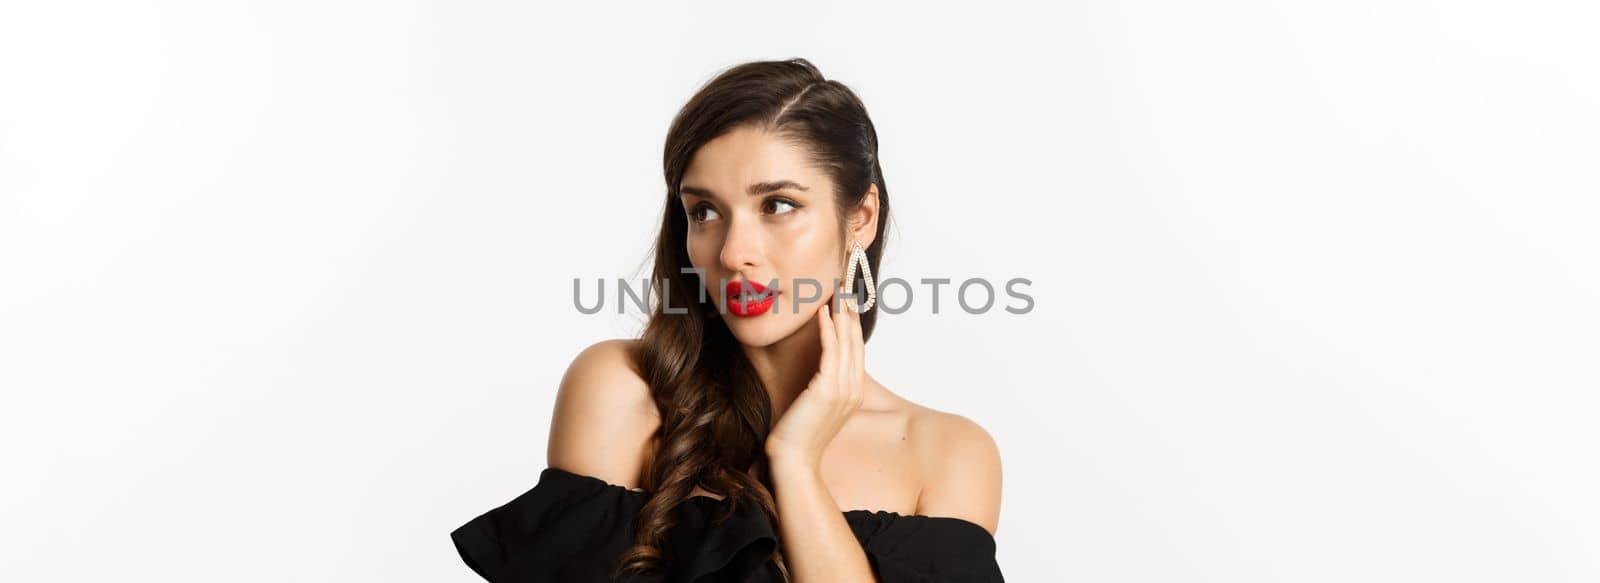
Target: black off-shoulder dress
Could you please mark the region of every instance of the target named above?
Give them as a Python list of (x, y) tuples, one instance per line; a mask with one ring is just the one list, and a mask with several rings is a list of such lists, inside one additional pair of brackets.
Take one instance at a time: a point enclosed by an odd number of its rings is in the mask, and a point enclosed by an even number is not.
[[(595, 583), (612, 581), (608, 572), (631, 543), (646, 494), (608, 483), (598, 478), (547, 466), (534, 487), (509, 502), (472, 519), (450, 534), (462, 559), (473, 570), (492, 583)], [(866, 554), (873, 571), (881, 583), (939, 582), (1004, 582), (995, 558), (995, 539), (981, 526), (959, 518), (898, 514), (890, 511), (848, 510), (843, 515)], [(770, 554), (779, 544), (774, 526), (754, 504), (738, 504), (729, 519), (715, 523), (730, 501), (697, 495), (674, 507), (676, 522), (662, 548), (672, 559), (663, 573), (625, 575), (621, 581), (636, 583), (769, 583), (783, 580)]]

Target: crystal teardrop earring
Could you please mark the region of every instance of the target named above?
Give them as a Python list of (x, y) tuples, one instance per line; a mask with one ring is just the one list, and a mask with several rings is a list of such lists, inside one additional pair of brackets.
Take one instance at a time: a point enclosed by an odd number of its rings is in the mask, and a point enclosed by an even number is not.
[(875, 303), (876, 293), (875, 284), (871, 271), (869, 260), (858, 241), (853, 241), (848, 261), (844, 287), (853, 294), (855, 289), (854, 285), (857, 266), (859, 264), (866, 289), (867, 298), (861, 306), (857, 307), (854, 302), (845, 302), (846, 306), (858, 313), (869, 311)]

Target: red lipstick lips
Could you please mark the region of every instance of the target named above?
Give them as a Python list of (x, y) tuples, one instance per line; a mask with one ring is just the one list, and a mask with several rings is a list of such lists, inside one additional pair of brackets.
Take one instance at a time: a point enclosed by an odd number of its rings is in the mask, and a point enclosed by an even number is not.
[[(730, 312), (737, 316), (744, 317), (753, 317), (766, 313), (772, 306), (776, 296), (782, 291), (778, 290), (768, 291), (765, 285), (753, 280), (744, 281), (728, 281), (725, 290), (726, 303)], [(747, 287), (750, 295), (744, 295)]]

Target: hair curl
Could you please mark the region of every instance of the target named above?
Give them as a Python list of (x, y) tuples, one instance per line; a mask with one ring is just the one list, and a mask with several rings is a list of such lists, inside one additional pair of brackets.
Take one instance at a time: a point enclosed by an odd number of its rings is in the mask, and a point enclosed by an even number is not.
[[(666, 138), (663, 163), (667, 192), (659, 234), (654, 246), (651, 317), (630, 355), (650, 389), (662, 421), (652, 440), (641, 483), (647, 493), (632, 545), (621, 557), (614, 572), (656, 570), (672, 560), (660, 547), (673, 523), (672, 509), (688, 500), (696, 486), (725, 497), (727, 512), (713, 520), (720, 523), (742, 504), (756, 504), (775, 526), (779, 521), (763, 444), (772, 425), (771, 403), (764, 386), (713, 303), (680, 300), (700, 297), (700, 274), (683, 271), (692, 265), (685, 246), (689, 221), (677, 201), (679, 184), (695, 152), (706, 143), (737, 128), (753, 127), (800, 145), (830, 179), (839, 216), (861, 204), (871, 185), (877, 185), (879, 218), (873, 242), (864, 250), (875, 274), (886, 242), (883, 234), (889, 218), (888, 192), (878, 160), (877, 134), (863, 103), (846, 85), (825, 78), (809, 60), (795, 59), (751, 62), (729, 67), (702, 86), (673, 119)], [(879, 310), (860, 314), (864, 338), (870, 338)], [(688, 314), (665, 312), (668, 297), (687, 304)], [(770, 555), (787, 581), (789, 572), (778, 547)]]

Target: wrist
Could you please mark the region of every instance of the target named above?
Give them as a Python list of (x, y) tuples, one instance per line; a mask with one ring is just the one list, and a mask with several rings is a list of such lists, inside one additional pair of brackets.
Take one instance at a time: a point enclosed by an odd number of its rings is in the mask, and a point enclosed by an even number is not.
[(804, 451), (769, 444), (766, 450), (769, 468), (775, 473), (785, 473), (797, 471), (816, 470), (820, 465), (820, 458)]

